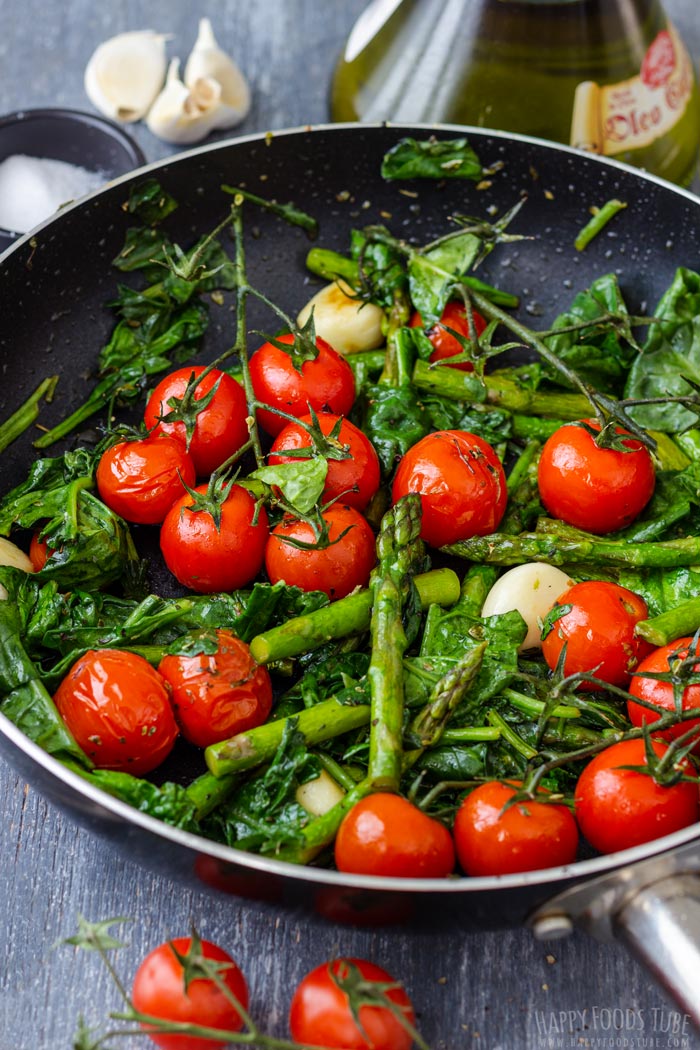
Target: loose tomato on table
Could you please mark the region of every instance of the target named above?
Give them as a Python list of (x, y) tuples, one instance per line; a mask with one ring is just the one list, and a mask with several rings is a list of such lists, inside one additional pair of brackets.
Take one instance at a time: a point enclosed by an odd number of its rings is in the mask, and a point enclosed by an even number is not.
[[(649, 708), (629, 700), (627, 706), (628, 717), (634, 726), (653, 725), (663, 714), (677, 710), (673, 683), (649, 675), (671, 674), (690, 654), (697, 655), (696, 639), (687, 635), (649, 653), (639, 664), (628, 688), (632, 695), (660, 709), (657, 716)], [(698, 709), (698, 719), (688, 719), (663, 730), (654, 731), (654, 737), (670, 741), (700, 726), (700, 684), (691, 684), (679, 691), (681, 712)], [(693, 667), (694, 672), (700, 671), (700, 662)]]
[[(471, 340), (474, 335), (479, 336), (486, 329), (486, 320), (477, 312), (472, 310), (473, 333), (470, 328), (466, 307), (462, 302), (451, 300), (446, 305), (440, 317), (440, 322), (426, 330), (426, 334), (434, 349), (428, 361), (435, 363), (463, 353), (464, 349), (457, 338), (447, 329), (451, 329), (467, 340)], [(416, 310), (411, 317), (409, 324), (412, 327), (423, 327), (423, 321), (420, 313)], [(473, 371), (473, 363), (466, 361), (449, 366), (464, 371)]]
[[(631, 436), (621, 439), (626, 451), (599, 447), (591, 431), (600, 432), (600, 425), (596, 420), (589, 419), (565, 424), (547, 439), (542, 449), (538, 470), (538, 483), (541, 501), (550, 515), (576, 527), (595, 534), (604, 534), (618, 530), (628, 525), (639, 515), (651, 498), (655, 485), (655, 468), (650, 452), (638, 439)], [(618, 426), (615, 433), (622, 436), (628, 432)]]
[[(668, 787), (658, 783), (648, 765), (644, 739), (617, 742), (594, 757), (580, 775), (575, 791), (575, 815), (582, 833), (591, 845), (600, 852), (606, 854), (648, 842), (694, 823), (700, 819), (700, 806), (697, 781), (680, 781)], [(657, 759), (662, 759), (670, 745), (652, 738), (651, 746)], [(695, 773), (692, 763), (686, 759), (680, 763), (680, 769), (690, 777)]]
[[(289, 1024), (292, 1038), (300, 1044), (347, 1050), (409, 1050), (413, 1043), (411, 1030), (415, 1024), (415, 1016), (411, 1001), (401, 985), (384, 969), (368, 961), (355, 958), (344, 959), (340, 958), (320, 965), (305, 976), (295, 991), (290, 1007)], [(358, 979), (364, 982), (364, 993), (357, 1003), (355, 1016), (348, 991), (358, 985)], [(379, 986), (369, 997), (368, 982), (373, 982)], [(404, 1023), (397, 1016), (397, 1012), (403, 1015)], [(382, 1005), (388, 999), (393, 1006)]]
[[(153, 434), (164, 433), (178, 438), (187, 448), (199, 477), (207, 476), (237, 452), (249, 440), (247, 403), (243, 388), (231, 375), (213, 368), (195, 385), (193, 403), (188, 411), (189, 425), (182, 419), (167, 420), (168, 413), (180, 411), (180, 404), (190, 384), (205, 371), (204, 366), (190, 366), (181, 368), (169, 374), (159, 382), (149, 397), (144, 414), (145, 425)], [(198, 401), (207, 401), (203, 407), (196, 406)]]
[[(543, 634), (542, 646), (543, 656), (550, 669), (555, 670), (565, 646), (564, 674), (569, 675), (581, 672), (587, 672), (607, 683), (618, 686), (625, 686), (643, 658), (649, 653), (651, 645), (635, 633), (636, 624), (648, 616), (646, 603), (639, 595), (612, 582), (592, 580), (575, 584), (558, 597), (545, 621), (547, 634)], [(582, 688), (595, 690), (601, 688), (593, 683), (583, 683)]]
[[(324, 503), (340, 498), (345, 504), (363, 510), (378, 490), (380, 482), (380, 466), (377, 454), (372, 444), (365, 434), (349, 420), (335, 414), (322, 412), (317, 415), (318, 424), (323, 435), (332, 435), (339, 446), (338, 452), (346, 458), (328, 458), (328, 472), (322, 498)], [(268, 459), (270, 464), (299, 462), (304, 457), (284, 455), (285, 452), (311, 448), (313, 439), (305, 426), (313, 426), (314, 422), (312, 415), (306, 414), (300, 418), (299, 424), (289, 422), (274, 440)]]
[(127, 521), (138, 524), (154, 525), (162, 522), (173, 503), (185, 493), (185, 486), (194, 486), (196, 477), (194, 464), (182, 441), (169, 435), (157, 433), (144, 439), (119, 442), (106, 450), (101, 457), (96, 472), (97, 487), (101, 499), (108, 507)]
[(343, 598), (357, 588), (367, 586), (371, 571), (376, 561), (375, 537), (367, 521), (355, 508), (336, 502), (321, 513), (328, 530), (328, 546), (295, 547), (295, 541), (307, 545), (315, 545), (318, 541), (311, 524), (288, 515), (272, 530), (265, 552), (265, 566), (270, 580), (273, 584), (281, 580), (306, 591), (319, 590), (325, 592), (331, 600)]
[[(212, 979), (198, 976), (185, 988), (184, 968), (176, 954), (185, 957), (193, 953), (193, 938), (180, 937), (162, 944), (149, 953), (138, 968), (132, 985), (132, 1002), (137, 1012), (167, 1021), (216, 1029), (229, 1033), (241, 1031), (244, 1023), (239, 1011)], [(196, 939), (194, 951), (205, 959), (221, 964), (220, 976), (223, 983), (245, 1011), (248, 1006), (248, 989), (243, 973), (228, 953), (210, 941)], [(149, 1033), (150, 1039), (163, 1050), (220, 1050), (231, 1042), (227, 1039), (218, 1040), (191, 1035), (182, 1035), (158, 1032), (144, 1021), (141, 1026)]]
[(185, 495), (172, 506), (161, 527), (160, 546), (166, 565), (180, 583), (199, 593), (234, 590), (244, 586), (254, 579), (262, 567), (269, 532), (267, 516), (263, 507), (258, 506), (247, 490), (237, 484), (231, 487), (220, 506), (218, 524), (210, 509), (197, 509), (197, 500), (207, 496), (207, 486), (202, 485)]
[(486, 535), (496, 530), (505, 512), (507, 500), (506, 480), (502, 466), (493, 448), (481, 438), (466, 431), (448, 430), (431, 433), (418, 441), (400, 460), (393, 483), (392, 498), (394, 503), (409, 492), (420, 493), (422, 508), (422, 537), (431, 546), (438, 547), (476, 536)]
[(76, 662), (60, 684), (54, 696), (55, 705), (77, 742), (98, 768), (125, 771), (141, 777), (154, 769), (170, 754), (178, 733), (170, 699), (170, 687), (163, 677), (142, 657), (130, 652), (113, 649), (89, 650)]
[[(344, 358), (319, 336), (316, 340), (317, 354), (315, 359), (299, 361), (292, 356), (294, 337), (290, 334), (281, 334), (276, 341), (290, 346), (290, 353), (269, 342), (263, 344), (251, 356), (249, 364), (252, 385), (257, 400), (297, 418), (308, 414), (310, 406), (315, 412), (326, 411), (345, 416), (350, 412), (355, 398), (355, 384), (352, 370)], [(266, 409), (258, 409), (257, 415), (259, 424), (265, 432), (275, 437), (287, 424), (288, 420)]]
[(579, 837), (575, 819), (566, 806), (555, 803), (526, 800), (508, 806), (520, 785), (489, 781), (474, 789), (463, 801), (456, 815), (453, 831), (458, 859), (465, 873), (471, 876), (502, 875), (570, 864), (576, 859)]
[(342, 872), (410, 878), (442, 878), (452, 874), (455, 864), (455, 850), (450, 832), (442, 823), (429, 816), (408, 800), (398, 795), (380, 791), (357, 802), (344, 817), (337, 834), (335, 845), (335, 860), (337, 868)]
[(269, 714), (272, 706), (272, 688), (269, 672), (252, 658), (248, 645), (223, 628), (215, 631), (216, 652), (207, 652), (205, 643), (212, 636), (203, 632), (200, 647), (195, 636), (188, 636), (188, 653), (167, 654), (159, 663), (158, 671), (171, 686), (174, 713), (183, 736), (198, 747), (205, 747), (262, 724)]

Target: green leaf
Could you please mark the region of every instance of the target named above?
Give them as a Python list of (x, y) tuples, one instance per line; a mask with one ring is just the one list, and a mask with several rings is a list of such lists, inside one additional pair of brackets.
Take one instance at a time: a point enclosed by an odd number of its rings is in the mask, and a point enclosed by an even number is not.
[(466, 179), (477, 181), (482, 177), (483, 171), (479, 158), (465, 138), (447, 139), (439, 139), (432, 137), (426, 140), (418, 140), (411, 138), (404, 138), (385, 154), (381, 167), (381, 174), (385, 179), (393, 180), (419, 178), (438, 179)]
[(452, 297), (455, 286), (467, 273), (477, 258), (482, 246), (480, 238), (468, 231), (447, 239), (439, 245), (425, 253), (413, 256), (409, 264), (409, 289), (411, 300), (420, 314), (425, 327), (438, 323), (448, 300)]
[(139, 183), (131, 190), (126, 209), (131, 214), (147, 225), (155, 225), (161, 222), (178, 207), (177, 203), (171, 195), (164, 191), (159, 182), (154, 179), (148, 179)]
[(252, 472), (249, 477), (260, 481), (272, 487), (276, 486), (280, 489), (286, 502), (302, 514), (306, 514), (318, 503), (325, 485), (328, 469), (328, 461), (320, 456), (303, 461), (262, 467)]

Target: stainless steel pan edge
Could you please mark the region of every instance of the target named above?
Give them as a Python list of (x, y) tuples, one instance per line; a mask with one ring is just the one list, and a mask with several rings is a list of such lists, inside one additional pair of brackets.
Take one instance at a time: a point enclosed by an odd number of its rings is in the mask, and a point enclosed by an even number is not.
[[(63, 400), (45, 415), (48, 426), (87, 390), (85, 374), (114, 321), (104, 306), (115, 286), (109, 262), (119, 249), (128, 221), (119, 207), (131, 182), (155, 174), (183, 205), (175, 223), (183, 240), (208, 228), (220, 213), (220, 199), (213, 199), (221, 182), (242, 182), (268, 196), (291, 199), (322, 215), (321, 243), (344, 250), (351, 226), (381, 220), (420, 239), (439, 232), (453, 209), (480, 214), (493, 205), (500, 213), (525, 192), (529, 198), (515, 228), (522, 232), (541, 231), (542, 236), (490, 259), (482, 276), (522, 294), (525, 312), (552, 318), (593, 276), (614, 268), (640, 307), (654, 302), (679, 264), (700, 268), (700, 202), (692, 194), (618, 164), (530, 138), (454, 127), (436, 130), (468, 136), (485, 162), (501, 161), (503, 169), (481, 195), (457, 185), (419, 187), (417, 203), (381, 183), (377, 174), (382, 153), (402, 135), (437, 129), (348, 125), (253, 136), (196, 150), (144, 168), (75, 205), (22, 240), (0, 258), (0, 353), (5, 373), (0, 397), (0, 417), (9, 413), (49, 369), (62, 372)], [(498, 878), (437, 881), (378, 880), (292, 866), (235, 851), (173, 829), (97, 791), (39, 750), (0, 714), (0, 750), (41, 792), (140, 862), (265, 906), (298, 908), (336, 922), (411, 924), (413, 928), (492, 928), (528, 920), (537, 936), (562, 936), (577, 925), (602, 938), (620, 936), (659, 974), (679, 1001), (700, 1025), (700, 994), (682, 976), (696, 973), (700, 952), (700, 829), (692, 828), (634, 850), (542, 872)], [(266, 280), (272, 297), (292, 311), (302, 295), (304, 247), (298, 233), (261, 218), (262, 246), (249, 265), (252, 279)], [(588, 208), (615, 196), (627, 201), (630, 220), (597, 239), (583, 255), (573, 252), (573, 238), (587, 218)], [(15, 445), (8, 469), (3, 456), (3, 489), (17, 481), (31, 453), (29, 438)], [(229, 333), (220, 315), (212, 330), (212, 355)], [(349, 204), (340, 204), (340, 191), (351, 191)], [(253, 316), (250, 327), (264, 327)]]

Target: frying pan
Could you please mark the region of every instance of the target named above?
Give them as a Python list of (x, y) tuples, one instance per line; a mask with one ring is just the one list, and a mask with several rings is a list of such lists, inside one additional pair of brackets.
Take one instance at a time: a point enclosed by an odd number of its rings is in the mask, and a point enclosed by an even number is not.
[[(61, 213), (0, 256), (0, 359), (3, 367), (0, 419), (10, 415), (47, 374), (60, 374), (59, 393), (53, 404), (42, 408), (41, 424), (51, 426), (87, 395), (98, 349), (106, 342), (115, 318), (105, 305), (114, 295), (117, 276), (110, 264), (121, 247), (130, 220), (121, 207), (133, 183), (155, 175), (181, 205), (168, 222), (173, 238), (186, 245), (215, 226), (227, 210), (220, 184), (241, 185), (268, 198), (297, 203), (320, 219), (320, 244), (346, 252), (351, 228), (377, 222), (422, 244), (446, 231), (450, 214), (501, 214), (525, 195), (528, 199), (510, 229), (531, 238), (498, 247), (481, 268), (480, 277), (520, 296), (522, 318), (545, 328), (595, 276), (615, 271), (632, 312), (651, 310), (679, 265), (700, 266), (700, 200), (689, 193), (627, 167), (538, 140), (469, 128), (337, 125), (240, 139), (193, 150), (126, 176)], [(700, 1025), (700, 987), (691, 978), (700, 968), (700, 825), (640, 847), (546, 871), (507, 876), (440, 880), (380, 879), (296, 866), (240, 852), (168, 826), (93, 788), (38, 748), (0, 713), (0, 751), (37, 790), (134, 858), (186, 881), (275, 907), (298, 908), (337, 922), (411, 924), (414, 929), (492, 929), (527, 921), (540, 938), (565, 936), (577, 925), (604, 939), (620, 937), (648, 964), (686, 1012)], [(378, 176), (384, 152), (403, 136), (433, 133), (467, 136), (484, 164), (497, 169), (482, 186), (456, 181), (388, 184)], [(248, 279), (292, 314), (313, 292), (303, 263), (309, 245), (303, 233), (262, 212), (249, 219), (257, 229), (247, 244)], [(574, 238), (589, 216), (589, 208), (615, 197), (627, 202), (627, 210), (582, 253), (574, 250)], [(215, 307), (201, 360), (210, 360), (233, 342), (233, 317), (227, 303)], [(2, 491), (22, 480), (33, 451), (28, 433), (2, 455)], [(274, 322), (251, 302), (249, 327), (269, 331)], [(165, 594), (171, 585), (157, 574), (151, 584)]]

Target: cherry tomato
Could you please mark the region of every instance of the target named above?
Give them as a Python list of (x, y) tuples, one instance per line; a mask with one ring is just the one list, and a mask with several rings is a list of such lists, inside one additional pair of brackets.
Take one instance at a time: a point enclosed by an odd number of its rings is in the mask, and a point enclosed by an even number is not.
[(291, 517), (286, 518), (272, 530), (265, 554), (265, 565), (269, 579), (273, 584), (281, 580), (306, 591), (321, 590), (332, 600), (344, 597), (356, 588), (366, 586), (376, 559), (375, 537), (367, 521), (355, 508), (335, 502), (321, 514), (327, 525), (330, 544), (323, 548), (301, 549), (286, 541), (286, 537), (312, 545), (316, 540), (312, 527), (307, 523)]
[[(440, 322), (427, 330), (426, 334), (434, 348), (429, 360), (434, 363), (465, 352), (459, 342), (444, 326), (453, 330), (468, 340), (472, 338), (466, 308), (462, 302), (452, 300), (447, 303), (441, 315)], [(486, 320), (477, 312), (473, 310), (472, 315), (475, 333), (478, 337), (486, 327)], [(409, 323), (411, 327), (423, 327), (423, 321), (419, 311), (414, 311)], [(456, 369), (473, 372), (473, 363), (466, 361), (450, 366)]]
[(401, 796), (387, 793), (375, 793), (357, 802), (345, 816), (340, 826), (335, 843), (335, 860), (337, 869), (344, 872), (398, 877), (441, 878), (450, 875), (454, 871), (455, 859), (454, 847), (450, 833), (443, 824), (427, 815), (416, 806)]
[(155, 768), (170, 754), (178, 732), (170, 700), (170, 688), (162, 676), (142, 657), (134, 653), (113, 649), (89, 650), (76, 662), (58, 687), (53, 699), (58, 711), (79, 745), (99, 768), (126, 771), (140, 777)]
[[(624, 439), (623, 444), (629, 451), (624, 452), (613, 449), (598, 447), (593, 436), (579, 423), (567, 423), (550, 436), (543, 447), (538, 468), (538, 481), (541, 500), (549, 514), (579, 528), (595, 534), (605, 534), (619, 529), (631, 523), (649, 502), (655, 488), (655, 474), (652, 456), (637, 438)], [(601, 426), (594, 420), (583, 421), (598, 432)], [(626, 434), (625, 429), (618, 427), (617, 434)]]
[[(594, 848), (605, 854), (651, 841), (696, 822), (700, 817), (697, 783), (681, 781), (672, 786), (660, 786), (649, 773), (623, 767), (646, 767), (645, 743), (642, 739), (615, 743), (591, 760), (580, 775), (575, 792), (575, 813), (581, 832)], [(653, 750), (660, 759), (668, 749), (664, 741), (652, 740)], [(692, 765), (686, 760), (682, 766), (689, 775), (693, 773)]]
[[(186, 494), (172, 506), (163, 523), (160, 536), (160, 546), (166, 565), (181, 584), (200, 593), (235, 590), (250, 582), (262, 567), (269, 531), (265, 509), (259, 506), (255, 522), (256, 503), (249, 492), (240, 486), (233, 485), (221, 507), (219, 527), (208, 510), (191, 510), (194, 500), (191, 494)], [(206, 486), (199, 486), (194, 491), (201, 495), (206, 494)]]
[[(248, 440), (247, 405), (243, 388), (231, 375), (214, 368), (196, 385), (194, 401), (202, 400), (216, 387), (209, 403), (197, 413), (188, 448), (198, 476), (207, 476), (236, 452)], [(159, 382), (148, 399), (144, 416), (146, 427), (154, 433), (166, 433), (177, 437), (184, 443), (188, 442), (185, 422), (158, 422), (173, 409), (169, 404), (170, 399), (181, 400), (193, 375), (197, 377), (205, 371), (204, 366), (188, 366), (171, 373)]]
[[(640, 662), (628, 688), (631, 694), (659, 708), (661, 714), (675, 710), (673, 683), (645, 676), (648, 674), (667, 673), (691, 652), (696, 653), (693, 637), (689, 636), (674, 641), (653, 651)], [(651, 725), (658, 720), (653, 712), (639, 704), (628, 700), (627, 707), (628, 716), (634, 726)], [(684, 721), (664, 730), (655, 731), (655, 737), (669, 741), (700, 726), (700, 718)], [(683, 712), (700, 708), (700, 684), (690, 684), (682, 691), (681, 708)], [(696, 672), (700, 670), (700, 662), (692, 668)], [(700, 740), (695, 750), (700, 748)]]
[(484, 439), (465, 431), (449, 430), (431, 433), (417, 442), (400, 460), (393, 483), (392, 496), (394, 502), (409, 492), (420, 492), (423, 516), (421, 535), (429, 545), (437, 547), (493, 532), (497, 529), (505, 511), (507, 500), (506, 480), (502, 466), (493, 448)]
[[(244, 1022), (237, 1009), (211, 979), (202, 977), (192, 979), (186, 991), (182, 966), (172, 947), (183, 957), (191, 953), (192, 939), (188, 937), (180, 937), (160, 945), (147, 955), (136, 972), (132, 988), (132, 1003), (138, 1012), (172, 1022), (190, 1024), (232, 1032), (240, 1031)], [(245, 979), (239, 967), (227, 953), (210, 941), (201, 940), (201, 953), (205, 958), (224, 965), (220, 971), (221, 979), (245, 1011), (248, 1006), (248, 991)], [(149, 1032), (150, 1039), (163, 1050), (218, 1050), (229, 1045), (230, 1039), (213, 1040), (195, 1036), (160, 1033), (144, 1022), (141, 1026)]]
[(513, 804), (504, 810), (505, 806), (516, 792), (517, 786), (491, 781), (481, 785), (467, 795), (456, 814), (454, 832), (457, 855), (465, 874), (473, 876), (508, 874), (570, 864), (575, 860), (579, 837), (575, 820), (566, 806), (548, 802), (530, 801)]
[(141, 440), (121, 442), (112, 446), (104, 452), (97, 467), (96, 478), (99, 495), (105, 504), (127, 521), (139, 524), (160, 524), (174, 502), (185, 493), (183, 484), (192, 487), (196, 479), (194, 464), (181, 440), (161, 433)]
[(28, 556), (31, 562), (35, 572), (39, 572), (45, 565), (52, 552), (49, 548), (47, 542), (40, 538), (40, 532), (36, 531), (32, 536), (29, 547)]
[[(331, 413), (319, 413), (317, 418), (322, 433), (328, 436), (341, 419), (337, 440), (350, 456), (344, 459), (328, 458), (328, 472), (322, 498), (324, 504), (340, 497), (345, 504), (363, 510), (378, 490), (380, 482), (380, 465), (376, 451), (364, 433), (349, 420)], [(290, 450), (297, 450), (311, 447), (312, 440), (307, 430), (299, 424), (288, 423), (274, 440), (268, 460), (272, 464), (299, 462), (301, 457), (291, 457), (280, 453)], [(312, 424), (312, 417), (308, 414), (300, 418), (300, 423)]]
[(296, 1042), (307, 1045), (346, 1050), (409, 1050), (413, 1043), (411, 1035), (397, 1018), (391, 1007), (380, 1005), (360, 1005), (358, 1012), (359, 1027), (354, 1018), (347, 993), (337, 984), (351, 979), (353, 966), (366, 981), (392, 985), (385, 993), (386, 997), (399, 1008), (411, 1026), (416, 1022), (413, 1007), (407, 994), (384, 969), (368, 961), (352, 958), (332, 960), (319, 966), (306, 975), (297, 988), (291, 1002), (289, 1019), (290, 1033)]
[[(307, 414), (310, 406), (317, 412), (326, 410), (339, 415), (347, 415), (352, 407), (355, 396), (354, 374), (347, 362), (323, 338), (317, 337), (318, 356), (313, 360), (304, 361), (298, 371), (290, 354), (266, 342), (250, 358), (250, 374), (255, 396), (259, 401), (298, 418)], [(288, 421), (272, 412), (260, 408), (257, 421), (268, 434), (275, 436), (286, 426)], [(294, 337), (290, 334), (282, 334), (277, 341), (292, 345)]]
[[(568, 675), (580, 672), (589, 672), (605, 682), (618, 686), (625, 686), (641, 661), (651, 649), (650, 644), (635, 634), (635, 625), (648, 616), (646, 603), (639, 595), (614, 583), (605, 581), (585, 581), (572, 586), (558, 598), (553, 607), (554, 612), (562, 608), (563, 612), (552, 624), (542, 643), (542, 649), (545, 660), (552, 671), (556, 667), (562, 650), (566, 644), (564, 673)], [(595, 690), (601, 687), (584, 682), (582, 688)]]
[(220, 629), (216, 631), (217, 649), (215, 653), (200, 652), (195, 655), (175, 654), (166, 655), (157, 668), (172, 688), (172, 701), (176, 719), (185, 738), (197, 746), (205, 747), (262, 724), (270, 712), (272, 704), (272, 686), (267, 670), (255, 662), (246, 643), (237, 638), (228, 630)]

